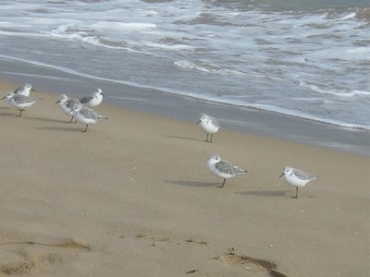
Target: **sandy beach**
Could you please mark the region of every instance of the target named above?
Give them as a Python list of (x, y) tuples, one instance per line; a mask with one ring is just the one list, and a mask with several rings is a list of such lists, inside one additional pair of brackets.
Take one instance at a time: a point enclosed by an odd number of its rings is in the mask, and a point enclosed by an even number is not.
[[(369, 276), (370, 234), (370, 161), (368, 157), (249, 134), (243, 134), (224, 129), (214, 136), (214, 143), (205, 143), (205, 137), (196, 124), (114, 106), (103, 103), (95, 110), (109, 119), (90, 126), (87, 133), (80, 132), (85, 128), (82, 124), (66, 123), (70, 120), (55, 103), (58, 99), (58, 93), (35, 91), (31, 96), (44, 99), (16, 118), (18, 111), (10, 108), (6, 100), (0, 102), (1, 141), (0, 248), (0, 276), (15, 276), (23, 274), (34, 276), (192, 276), (196, 277), (247, 276), (334, 276)], [(249, 171), (245, 174), (228, 180), (223, 188), (218, 188), (223, 180), (211, 174), (206, 167), (207, 159), (213, 152)], [(300, 190), (298, 199), (294, 199), (295, 190), (278, 177), (286, 165), (296, 166), (320, 177)], [(12, 90), (18, 85), (0, 81), (1, 98), (8, 90)]]

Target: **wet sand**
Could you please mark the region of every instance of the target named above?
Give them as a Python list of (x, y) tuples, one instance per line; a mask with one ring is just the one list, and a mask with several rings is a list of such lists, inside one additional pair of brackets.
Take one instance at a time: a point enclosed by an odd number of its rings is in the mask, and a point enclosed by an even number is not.
[(0, 68), (5, 68), (0, 73), (0, 80), (8, 80), (16, 86), (26, 82), (31, 83), (37, 91), (45, 91), (53, 93), (57, 98), (61, 92), (76, 98), (93, 92), (97, 88), (101, 88), (106, 96), (104, 102), (112, 105), (183, 121), (196, 122), (201, 114), (205, 112), (218, 118), (225, 129), (241, 133), (253, 134), (264, 136), (316, 146), (321, 146), (332, 149), (363, 155), (370, 157), (370, 131), (346, 129), (337, 126), (324, 124), (291, 116), (259, 110), (221, 104), (213, 102), (202, 101), (189, 97), (185, 97), (160, 91), (150, 88), (133, 86), (109, 80), (92, 78), (77, 75), (44, 66), (8, 59), (0, 58)]

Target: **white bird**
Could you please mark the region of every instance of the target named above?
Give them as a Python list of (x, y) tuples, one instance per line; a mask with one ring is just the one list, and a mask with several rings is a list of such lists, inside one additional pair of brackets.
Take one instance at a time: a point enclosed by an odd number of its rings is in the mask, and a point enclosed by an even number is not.
[(206, 114), (202, 114), (198, 122), (197, 123), (202, 131), (206, 133), (207, 134), (206, 139), (206, 143), (207, 141), (208, 143), (208, 138), (210, 134), (210, 140), (209, 142), (212, 142), (213, 136), (213, 134), (217, 133), (222, 126), (219, 123), (215, 118)]
[(43, 99), (38, 99), (29, 97), (24, 95), (18, 94), (14, 94), (14, 92), (8, 92), (1, 100), (5, 99), (6, 98), (10, 106), (11, 106), (19, 110), (20, 112), (21, 113), (17, 116), (20, 117), (22, 116), (22, 112), (24, 111), (38, 101)]
[(59, 104), (64, 113), (71, 116), (71, 120), (68, 122), (72, 122), (73, 118), (73, 110), (77, 108), (80, 103), (80, 101), (76, 99), (72, 98), (70, 98), (66, 95), (65, 94), (61, 94), (59, 100), (55, 102), (55, 104)]
[(104, 95), (102, 92), (102, 91), (99, 87), (96, 92), (89, 96), (85, 96), (78, 100), (80, 101), (80, 102), (90, 108), (93, 108), (97, 106), (102, 102)]
[(28, 96), (30, 95), (30, 91), (36, 91), (32, 88), (31, 84), (27, 83), (23, 85), (14, 90), (13, 93), (17, 95), (21, 95)]
[(211, 155), (207, 163), (208, 169), (215, 175), (224, 179), (222, 184), (221, 187), (223, 187), (226, 181), (226, 179), (234, 177), (237, 175), (247, 173), (247, 170), (245, 170), (237, 166), (226, 160), (221, 159), (217, 154), (212, 154), (214, 155)]
[(311, 181), (318, 179), (318, 177), (305, 172), (302, 170), (290, 167), (291, 166), (285, 166), (282, 174), (281, 174), (279, 178), (283, 177), (284, 176), (285, 181), (290, 185), (296, 187), (296, 195), (295, 197), (297, 200), (298, 196), (298, 189), (299, 187), (303, 187)]
[(87, 132), (88, 126), (90, 124), (95, 124), (98, 120), (103, 119), (109, 119), (105, 117), (101, 115), (100, 115), (96, 112), (94, 110), (82, 105), (83, 104), (79, 104), (74, 110), (73, 108), (73, 116), (76, 120), (78, 122), (84, 124), (86, 124), (86, 127), (84, 131), (82, 132)]

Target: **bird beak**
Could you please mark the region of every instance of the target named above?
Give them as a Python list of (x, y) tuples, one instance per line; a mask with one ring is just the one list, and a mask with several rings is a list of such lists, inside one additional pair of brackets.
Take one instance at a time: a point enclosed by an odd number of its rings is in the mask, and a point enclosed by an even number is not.
[(284, 175), (284, 171), (280, 176), (279, 178), (280, 178)]
[(5, 95), (4, 97), (0, 99), (1, 100), (5, 99), (6, 97)]
[(198, 124), (202, 121), (200, 120), (198, 120), (197, 123)]
[(31, 91), (35, 92), (35, 89), (31, 88)]
[(59, 100), (54, 103), (57, 104), (61, 101)]

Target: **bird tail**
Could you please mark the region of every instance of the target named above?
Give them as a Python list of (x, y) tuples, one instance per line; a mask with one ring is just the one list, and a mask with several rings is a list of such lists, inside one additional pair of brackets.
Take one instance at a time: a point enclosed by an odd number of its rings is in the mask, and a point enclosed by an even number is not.
[(236, 166), (234, 166), (234, 167), (236, 174), (246, 174), (247, 172), (247, 170), (241, 168)]

